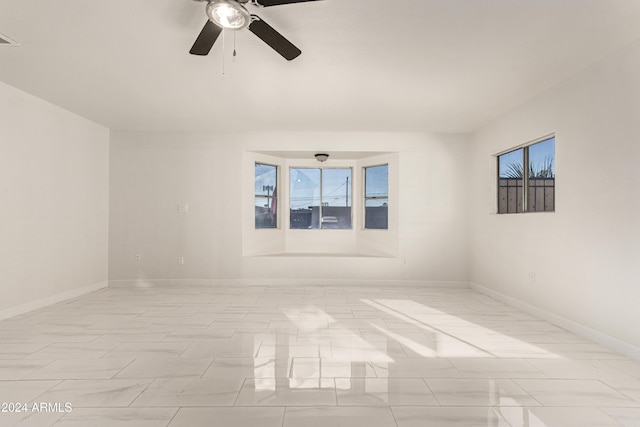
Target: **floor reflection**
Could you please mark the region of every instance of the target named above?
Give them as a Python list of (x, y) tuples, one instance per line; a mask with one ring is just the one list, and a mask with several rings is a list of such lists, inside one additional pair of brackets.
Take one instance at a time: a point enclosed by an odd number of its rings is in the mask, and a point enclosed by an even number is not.
[[(480, 318), (473, 322), (430, 306), (406, 299), (359, 299), (358, 304), (348, 303), (352, 309), (350, 317), (341, 312), (341, 318), (334, 318), (319, 306), (308, 304), (301, 306), (283, 305), (278, 309), (284, 316), (270, 321), (270, 331), (254, 336), (254, 351), (256, 355), (254, 373), (256, 391), (275, 390), (277, 382), (263, 379), (285, 377), (291, 379), (285, 387), (303, 389), (327, 387), (324, 378), (356, 379), (367, 388), (367, 378), (462, 378), (461, 374), (449, 359), (500, 358), (490, 349), (500, 348), (512, 351), (526, 352), (532, 357), (557, 358), (561, 356), (519, 339), (514, 338), (482, 324)], [(490, 324), (501, 318), (510, 319), (507, 314), (500, 315), (490, 314), (483, 321)], [(493, 393), (496, 400), (487, 399), (497, 405), (515, 403), (500, 397), (500, 393)], [(387, 386), (387, 382), (373, 382), (376, 391)], [(350, 386), (351, 381), (341, 381), (339, 388)], [(487, 387), (492, 388), (496, 384), (488, 382)], [(463, 310), (463, 306), (453, 311)]]

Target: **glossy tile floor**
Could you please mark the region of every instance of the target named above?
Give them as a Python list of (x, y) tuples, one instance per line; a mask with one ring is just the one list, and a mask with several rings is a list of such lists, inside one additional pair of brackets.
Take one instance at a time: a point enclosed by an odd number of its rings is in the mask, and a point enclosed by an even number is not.
[(317, 427), (334, 426), (399, 427), (496, 426), (505, 427), (640, 426), (640, 364), (474, 291), (408, 287), (371, 288), (317, 287), (229, 287), (204, 287), (111, 288), (0, 322), (0, 394), (4, 412), (0, 412), (0, 426), (134, 426)]

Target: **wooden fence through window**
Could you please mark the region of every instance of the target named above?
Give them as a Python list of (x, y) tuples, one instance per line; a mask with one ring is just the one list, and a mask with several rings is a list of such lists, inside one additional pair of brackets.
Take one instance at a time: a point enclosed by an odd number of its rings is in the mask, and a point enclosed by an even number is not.
[[(555, 178), (529, 178), (528, 183), (528, 198), (527, 203), (529, 212), (555, 211)], [(516, 213), (523, 212), (523, 179), (500, 178), (498, 185), (498, 213)]]

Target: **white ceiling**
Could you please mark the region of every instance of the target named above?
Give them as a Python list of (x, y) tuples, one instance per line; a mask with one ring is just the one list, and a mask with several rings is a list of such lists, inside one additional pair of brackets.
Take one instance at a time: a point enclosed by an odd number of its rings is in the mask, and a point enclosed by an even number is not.
[(226, 33), (224, 49), (220, 38), (207, 58), (187, 54), (205, 21), (204, 4), (188, 0), (0, 0), (0, 32), (20, 43), (22, 47), (0, 47), (0, 80), (113, 129), (220, 131), (257, 130), (396, 131), (470, 132), (640, 36), (640, 0), (329, 0), (259, 9), (247, 6), (303, 50), (301, 56), (289, 63), (247, 30), (236, 33), (237, 58), (232, 58), (233, 32)]

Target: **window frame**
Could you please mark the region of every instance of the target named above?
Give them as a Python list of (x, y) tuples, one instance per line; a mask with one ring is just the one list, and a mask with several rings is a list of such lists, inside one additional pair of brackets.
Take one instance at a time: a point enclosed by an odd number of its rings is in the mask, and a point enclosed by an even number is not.
[[(385, 199), (390, 203), (389, 196), (389, 163), (382, 163), (378, 164), (374, 164), (368, 165), (362, 167), (363, 194), (362, 217), (362, 230), (389, 230), (389, 217), (388, 219), (389, 212), (389, 204), (387, 204), (387, 226), (384, 228), (368, 228), (366, 225), (366, 211), (367, 207), (366, 205), (368, 200), (372, 200)], [(367, 193), (366, 170), (369, 168), (381, 167), (382, 166), (387, 166), (387, 187), (385, 196), (375, 196), (367, 197)]]
[(266, 195), (255, 194), (255, 171), (254, 174), (254, 200), (253, 205), (255, 206), (255, 199), (260, 198), (267, 199), (269, 202), (269, 206), (272, 206), (274, 199), (276, 203), (275, 215), (276, 217), (275, 226), (273, 227), (256, 227), (255, 222), (256, 222), (255, 207), (254, 210), (254, 230), (276, 230), (280, 229), (280, 208), (279, 197), (277, 194), (277, 189), (281, 182), (280, 177), (280, 166), (275, 164), (268, 163), (260, 161), (254, 161), (254, 172), (255, 170), (255, 166), (259, 165), (273, 167), (275, 168), (275, 176), (276, 182), (274, 188), (274, 194), (269, 195), (265, 196)]
[[(288, 177), (289, 184), (288, 199), (288, 230), (354, 230), (353, 217), (354, 219), (354, 205), (353, 201), (354, 197), (353, 193), (354, 189), (353, 179), (354, 175), (353, 171), (355, 167), (351, 166), (331, 166), (327, 167), (321, 166), (297, 166), (290, 165)], [(291, 171), (294, 169), (312, 169), (319, 170), (319, 223), (319, 228), (291, 228)], [(323, 170), (340, 169), (350, 171), (350, 181), (349, 185), (351, 202), (349, 206), (350, 210), (349, 215), (350, 228), (324, 228), (322, 219), (324, 218), (323, 213), (324, 204), (323, 199)], [(347, 200), (350, 199), (348, 195)]]
[[(529, 162), (530, 160), (529, 149), (537, 144), (556, 138), (555, 132), (529, 142), (495, 154), (496, 176), (496, 213), (500, 215), (535, 213), (555, 213), (555, 179), (556, 175), (555, 170), (552, 179), (554, 179), (553, 206), (553, 210), (530, 210), (529, 201), (530, 183)], [(510, 212), (500, 212), (500, 180), (505, 178), (500, 177), (500, 157), (504, 155), (518, 151), (522, 149), (522, 160), (523, 166), (522, 179), (522, 211)], [(556, 157), (555, 152), (555, 142), (554, 140), (553, 160), (554, 166)]]

